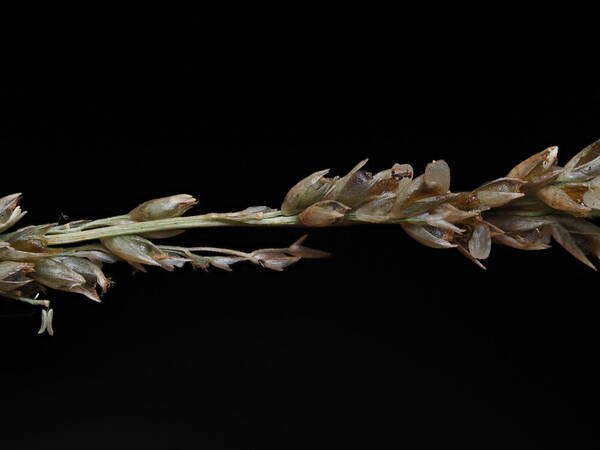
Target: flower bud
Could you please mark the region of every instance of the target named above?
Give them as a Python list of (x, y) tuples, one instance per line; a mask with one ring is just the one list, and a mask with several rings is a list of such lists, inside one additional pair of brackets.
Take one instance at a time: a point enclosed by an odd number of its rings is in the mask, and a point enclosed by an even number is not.
[(596, 210), (600, 210), (600, 188), (594, 186), (590, 186), (583, 195), (582, 200), (586, 206)]
[(396, 196), (396, 192), (387, 191), (372, 197), (367, 198), (365, 202), (355, 209), (354, 213), (360, 221), (376, 223), (384, 222), (386, 221), (394, 203)]
[(553, 168), (546, 172), (539, 175), (529, 177), (526, 183), (522, 189), (525, 192), (534, 192), (556, 180), (558, 176), (564, 172), (564, 168), (556, 167), (558, 168)]
[(503, 177), (504, 178), (499, 178), (489, 182), (485, 183), (476, 189), (475, 191), (480, 192), (485, 192), (489, 191), (498, 192), (519, 193), (521, 189), (525, 182), (519, 178), (515, 178)]
[(10, 243), (0, 240), (0, 260), (25, 261), (29, 261), (34, 259), (39, 258), (50, 256), (59, 252), (59, 250), (46, 248), (43, 252), (30, 252), (18, 250), (12, 247)]
[(450, 184), (450, 169), (447, 163), (443, 160), (438, 160), (427, 164), (424, 175), (424, 180), (427, 187), (433, 194), (438, 195), (446, 194), (449, 190)]
[(16, 250), (27, 252), (40, 252), (47, 248), (47, 241), (45, 237), (45, 232), (54, 225), (49, 223), (49, 225), (33, 226), (28, 226), (10, 234), (5, 240)]
[(452, 231), (459, 234), (465, 231), (454, 224), (456, 223), (461, 223), (479, 215), (479, 211), (475, 210), (469, 211), (463, 211), (447, 203), (443, 203), (430, 212), (427, 212), (417, 216), (417, 218), (421, 218), (429, 225), (439, 229)]
[(336, 224), (340, 222), (351, 208), (337, 201), (331, 200), (323, 200), (325, 201), (318, 202), (309, 207), (299, 215), (299, 220), (303, 225), (313, 227), (322, 227)]
[(72, 253), (72, 255), (78, 257), (87, 259), (98, 264), (100, 267), (102, 263), (114, 263), (118, 261), (116, 257), (106, 250), (101, 250), (98, 249), (94, 250), (78, 250)]
[(182, 215), (193, 206), (199, 202), (193, 197), (186, 194), (180, 194), (171, 196), (155, 199), (146, 202), (133, 209), (128, 215), (130, 219), (138, 221), (145, 221), (178, 217)]
[(104, 274), (101, 269), (100, 265), (84, 258), (71, 256), (62, 256), (58, 257), (51, 258), (62, 263), (84, 277), (86, 281), (86, 285), (95, 290), (97, 284), (101, 289), (104, 294), (110, 285), (110, 281)]
[(472, 210), (476, 210), (480, 211), (488, 208), (482, 207), (481, 202), (478, 197), (477, 192), (461, 192), (456, 195), (450, 198), (449, 203), (459, 209), (468, 211)]
[[(372, 176), (369, 172), (358, 170), (352, 174), (352, 175), (340, 189), (335, 196), (335, 200), (351, 207), (358, 205), (367, 197), (373, 184)], [(333, 194), (329, 194), (326, 198), (334, 199)], [(337, 189), (334, 188), (332, 191)]]
[(590, 254), (600, 258), (600, 227), (588, 221), (566, 216), (553, 216), (553, 221), (563, 226), (571, 235), (577, 244), (585, 254)]
[(458, 193), (450, 193), (442, 195), (437, 195), (425, 197), (415, 201), (406, 203), (399, 211), (392, 211), (393, 218), (402, 218), (413, 217), (433, 210), (439, 206), (450, 201), (459, 195)]
[(302, 258), (299, 256), (289, 256), (282, 252), (275, 252), (267, 251), (265, 252), (259, 252), (253, 253), (253, 257), (258, 260), (260, 265), (266, 268), (277, 271), (283, 271), (287, 267), (292, 264), (293, 264)]
[(392, 168), (379, 172), (373, 176), (372, 184), (367, 195), (363, 200), (361, 204), (356, 207), (354, 212), (361, 221), (370, 222), (382, 222), (388, 219), (389, 215), (398, 195), (412, 182), (413, 170), (411, 166), (407, 164), (401, 165), (396, 163)]
[(540, 250), (549, 248), (549, 246), (551, 236), (549, 226), (554, 222), (551, 218), (543, 216), (532, 217), (528, 216), (499, 214), (488, 214), (486, 217), (486, 223), (502, 230), (504, 233), (493, 233), (492, 237), (495, 242), (511, 247), (523, 250)]
[(450, 242), (450, 240), (453, 236), (452, 231), (442, 230), (434, 227), (408, 223), (402, 223), (401, 225), (408, 235), (422, 244), (428, 247), (435, 248), (452, 248), (458, 246)]
[(8, 292), (19, 288), (33, 281), (26, 276), (34, 270), (34, 264), (26, 262), (2, 261), (0, 264), (0, 291)]
[(403, 216), (403, 209), (417, 199), (423, 197), (423, 195), (427, 190), (423, 174), (414, 179), (404, 178), (398, 189), (394, 204), (391, 210), (392, 217), (398, 217)]
[[(209, 264), (220, 269), (225, 270), (230, 272), (233, 270), (230, 266), (238, 262), (247, 260), (248, 259), (243, 257), (229, 256), (216, 256), (214, 257), (208, 257)], [(204, 263), (200, 259), (199, 263), (193, 264), (198, 267), (205, 269)]]
[(414, 171), (410, 164), (403, 164), (395, 163), (392, 168), (381, 171), (377, 173), (373, 176), (373, 180), (376, 184), (381, 181), (390, 179), (398, 181), (404, 178), (408, 178), (412, 179)]
[(478, 223), (474, 227), (470, 238), (468, 242), (468, 249), (470, 254), (477, 259), (485, 259), (489, 256), (491, 249), (491, 236), (490, 229), (486, 223)]
[(26, 213), (17, 205), (21, 196), (20, 192), (0, 198), (0, 233), (8, 229), (20, 220)]
[(101, 239), (102, 244), (115, 255), (126, 261), (140, 271), (145, 271), (142, 265), (144, 264), (148, 265), (159, 266), (168, 271), (172, 271), (176, 267), (181, 267), (184, 263), (188, 261), (187, 259), (171, 255), (163, 251), (150, 241), (142, 237), (134, 235), (129, 235), (125, 236), (116, 236)]
[(480, 203), (480, 209), (487, 209), (502, 206), (512, 201), (525, 195), (519, 191), (525, 182), (523, 180), (516, 178), (510, 178), (501, 178), (485, 184), (481, 186), (474, 191)]
[(577, 259), (592, 269), (596, 270), (595, 266), (591, 262), (585, 255), (585, 254), (567, 228), (565, 227), (557, 221), (549, 226), (553, 238), (566, 250)]
[(518, 178), (512, 178), (506, 177), (504, 178), (500, 178), (484, 184), (478, 188), (473, 192), (476, 197), (479, 209), (484, 210), (502, 206), (525, 195), (519, 191), (525, 183), (525, 181)]
[(139, 236), (130, 235), (118, 236), (104, 238), (100, 241), (110, 252), (128, 262), (139, 270), (145, 271), (141, 264), (161, 266), (157, 259), (163, 259), (168, 256), (163, 252), (150, 241)]
[(558, 152), (558, 147), (552, 146), (530, 157), (519, 164), (512, 169), (507, 176), (510, 178), (518, 178), (524, 180), (528, 180), (533, 177), (547, 172), (556, 163)]
[(281, 207), (282, 213), (287, 216), (299, 213), (311, 205), (321, 200), (332, 187), (333, 179), (323, 178), (329, 172), (329, 168), (312, 174), (302, 180), (292, 187), (286, 196)]
[(556, 215), (546, 219), (550, 222), (559, 223), (568, 230), (571, 234), (590, 235), (600, 236), (600, 227), (591, 222), (577, 218), (572, 217), (568, 216), (560, 216)]
[(526, 232), (501, 234), (493, 237), (494, 241), (500, 244), (510, 247), (522, 250), (542, 250), (550, 248), (549, 241), (550, 243), (550, 238), (549, 227), (547, 232), (545, 226), (544, 228), (531, 230)]
[(325, 200), (334, 200), (350, 207), (353, 207), (361, 203), (368, 194), (370, 189), (374, 182), (371, 174), (360, 169), (369, 161), (366, 159), (356, 165), (348, 174), (336, 181), (330, 191), (324, 197)]
[[(460, 194), (453, 194), (449, 192), (450, 178), (450, 173), (448, 165), (442, 159), (428, 164), (425, 173), (408, 182), (408, 178), (403, 178), (397, 192), (396, 199), (391, 211), (391, 216), (395, 218), (408, 217), (426, 210), (425, 205), (427, 203), (435, 203), (440, 204), (439, 200), (448, 201)], [(415, 206), (414, 211), (407, 211), (407, 208), (414, 203), (421, 200), (425, 202), (423, 204)]]
[(29, 276), (41, 284), (50, 288), (60, 290), (71, 291), (76, 288), (85, 284), (86, 282), (85, 278), (64, 264), (51, 258), (41, 258), (33, 261), (35, 271)]
[(544, 216), (534, 217), (517, 215), (497, 214), (490, 214), (486, 216), (486, 220), (494, 225), (507, 232), (523, 232), (541, 228), (552, 223), (552, 222), (549, 218)]
[(599, 139), (585, 148), (576, 155), (565, 165), (563, 173), (558, 177), (558, 181), (585, 181), (600, 175), (600, 141)]
[(585, 205), (583, 201), (583, 197), (588, 188), (584, 185), (550, 185), (543, 188), (536, 192), (537, 197), (549, 206), (555, 209), (568, 212), (576, 216), (585, 217), (592, 211), (592, 208)]

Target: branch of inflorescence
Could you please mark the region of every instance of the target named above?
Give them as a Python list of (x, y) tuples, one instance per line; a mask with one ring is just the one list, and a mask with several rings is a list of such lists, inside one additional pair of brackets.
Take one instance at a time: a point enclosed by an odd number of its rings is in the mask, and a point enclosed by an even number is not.
[[(115, 236), (132, 235), (163, 231), (218, 227), (305, 227), (296, 215), (286, 216), (279, 210), (271, 210), (258, 218), (241, 215), (240, 213), (213, 213), (201, 215), (179, 217), (142, 222), (118, 223), (124, 216), (118, 216), (88, 223), (80, 228), (66, 228), (59, 226), (49, 230), (46, 234), (46, 239), (49, 246), (78, 243)], [(390, 219), (383, 221), (374, 217), (372, 222), (392, 224), (405, 223), (424, 223), (423, 219), (414, 217)], [(362, 215), (359, 221), (354, 214), (349, 213), (336, 226), (364, 224), (366, 218)], [(514, 213), (523, 216), (538, 216), (547, 215), (546, 211), (515, 211)]]
[[(58, 227), (49, 230), (46, 234), (47, 244), (51, 246), (76, 243), (109, 237), (173, 230), (181, 230), (197, 228), (218, 227), (268, 227), (291, 226), (304, 227), (297, 215), (285, 216), (278, 210), (263, 213), (261, 218), (241, 216), (237, 213), (214, 213), (202, 215), (190, 216), (121, 224), (110, 225), (110, 219), (104, 219), (100, 227), (89, 229), (74, 228), (68, 229)], [(356, 220), (353, 214), (347, 214), (343, 221), (337, 225), (347, 225), (364, 223), (364, 218), (360, 221)], [(416, 222), (422, 222), (422, 220), (413, 218), (407, 218), (385, 223)], [(120, 216), (114, 219), (120, 219)]]

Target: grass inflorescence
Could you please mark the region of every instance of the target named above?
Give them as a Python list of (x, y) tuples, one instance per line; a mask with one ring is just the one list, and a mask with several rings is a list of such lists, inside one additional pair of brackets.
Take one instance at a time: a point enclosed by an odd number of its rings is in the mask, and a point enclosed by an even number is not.
[(49, 289), (78, 293), (98, 302), (111, 284), (103, 269), (104, 264), (124, 262), (145, 273), (147, 266), (156, 266), (169, 271), (187, 264), (207, 271), (210, 267), (228, 270), (236, 263), (249, 262), (268, 269), (279, 271), (303, 258), (321, 258), (327, 256), (326, 252), (305, 247), (303, 237), (288, 247), (260, 249), (250, 252), (210, 247), (184, 247), (160, 244), (162, 239), (174, 237), (188, 229), (207, 227), (258, 227), (291, 226), (309, 228), (364, 224), (398, 224), (410, 236), (424, 245), (435, 248), (454, 248), (483, 269), (493, 242), (524, 250), (540, 250), (549, 248), (552, 238), (581, 262), (595, 269), (588, 255), (600, 258), (600, 228), (589, 221), (600, 214), (600, 139), (582, 150), (563, 166), (558, 166), (558, 147), (550, 147), (519, 163), (504, 177), (488, 182), (469, 192), (450, 192), (450, 168), (443, 159), (428, 163), (423, 174), (416, 177), (410, 164), (399, 164), (374, 174), (363, 169), (368, 160), (362, 161), (342, 177), (327, 177), (329, 170), (318, 171), (301, 180), (288, 191), (280, 208), (251, 207), (239, 212), (183, 216), (197, 201), (191, 195), (181, 194), (147, 201), (126, 214), (97, 220), (82, 220), (61, 224), (33, 225), (11, 231), (26, 213), (19, 206), (21, 193), (0, 197), (0, 296), (43, 307), (41, 332), (53, 333), (52, 322), (53, 313), (49, 300), (37, 298)]

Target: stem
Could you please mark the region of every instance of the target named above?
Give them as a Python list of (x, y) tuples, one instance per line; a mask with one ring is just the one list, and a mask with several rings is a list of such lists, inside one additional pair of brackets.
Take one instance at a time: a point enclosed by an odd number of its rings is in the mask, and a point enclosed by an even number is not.
[(49, 307), (50, 303), (48, 300), (44, 300), (32, 299), (19, 296), (7, 293), (2, 292), (1, 294), (4, 298), (5, 297), (31, 304), (32, 305)]
[[(285, 216), (278, 210), (272, 210), (263, 214), (260, 218), (255, 214), (249, 214), (244, 211), (229, 213), (214, 213), (199, 215), (113, 225), (110, 221), (121, 220), (124, 216), (98, 220), (73, 229), (63, 228), (50, 230), (45, 236), (48, 245), (68, 244), (123, 235), (141, 234), (159, 231), (193, 229), (191, 228), (245, 226), (251, 227), (258, 226), (293, 226), (304, 227), (297, 215)], [(365, 223), (365, 217), (357, 218), (354, 214), (350, 213), (344, 217), (343, 221), (335, 225), (347, 225)], [(399, 223), (403, 222), (416, 223), (422, 223), (423, 219), (413, 218), (405, 218), (401, 219), (381, 220), (373, 221), (379, 223)], [(84, 228), (101, 224), (107, 224), (103, 227), (88, 229)]]
[[(213, 213), (202, 215), (190, 216), (131, 223), (118, 225), (113, 225), (87, 230), (66, 230), (58, 234), (47, 234), (45, 238), (48, 245), (68, 244), (123, 235), (142, 234), (159, 231), (212, 227), (252, 227), (265, 226), (269, 227), (286, 226), (304, 227), (297, 215), (283, 216), (280, 210), (276, 210), (264, 214), (262, 218), (258, 218), (254, 215), (244, 215), (243, 212), (237, 213)], [(355, 214), (349, 213), (344, 217), (343, 221), (335, 225), (351, 225), (365, 222), (356, 218)], [(424, 222), (422, 219), (412, 218), (404, 218), (385, 221), (378, 221), (384, 223), (399, 223), (403, 222), (416, 223)]]
[(114, 225), (118, 221), (122, 221), (128, 219), (128, 215), (120, 215), (122, 216), (117, 216), (91, 221), (77, 227), (69, 227), (70, 224), (58, 225), (48, 230), (45, 234), (58, 234), (65, 233), (82, 231), (99, 227), (106, 226)]
[(162, 246), (162, 245), (158, 248), (166, 250), (173, 250), (177, 251), (192, 252), (199, 251), (215, 253), (219, 253), (232, 256), (237, 256), (245, 258), (252, 258), (252, 254), (235, 250), (227, 249), (223, 248), (209, 247), (193, 247), (185, 248), (187, 247), (169, 246)]
[(48, 245), (68, 244), (122, 235), (141, 234), (158, 231), (175, 230), (210, 227), (239, 226), (302, 226), (297, 216), (282, 216), (280, 211), (265, 214), (260, 220), (254, 217), (236, 217), (232, 213), (218, 214), (211, 214), (173, 218), (102, 227), (84, 231), (77, 231), (45, 236)]

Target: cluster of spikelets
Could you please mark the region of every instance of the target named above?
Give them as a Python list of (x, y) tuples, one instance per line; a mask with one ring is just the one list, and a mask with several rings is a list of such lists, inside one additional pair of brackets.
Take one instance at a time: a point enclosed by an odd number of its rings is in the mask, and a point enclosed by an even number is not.
[[(232, 222), (251, 220), (253, 225), (273, 225), (281, 218), (280, 224), (310, 227), (321, 227), (366, 223), (397, 223), (412, 237), (424, 245), (435, 248), (455, 248), (478, 265), (489, 256), (492, 242), (526, 250), (546, 249), (553, 238), (579, 260), (594, 268), (586, 255), (600, 256), (600, 228), (588, 221), (600, 210), (600, 141), (596, 141), (576, 155), (563, 167), (557, 165), (558, 148), (550, 147), (518, 164), (506, 176), (487, 183), (472, 191), (454, 193), (450, 191), (450, 168), (444, 160), (434, 161), (427, 165), (423, 174), (416, 177), (409, 164), (395, 164), (392, 168), (373, 174), (363, 170), (364, 160), (343, 177), (326, 178), (327, 170), (317, 172), (300, 181), (287, 194), (279, 211), (263, 207), (249, 208), (241, 212), (224, 214)], [(38, 300), (37, 295), (48, 288), (78, 293), (98, 302), (111, 283), (102, 270), (103, 264), (123, 261), (142, 271), (148, 266), (156, 266), (170, 271), (185, 264), (204, 269), (212, 266), (228, 270), (233, 263), (248, 261), (266, 268), (279, 271), (303, 258), (322, 258), (328, 253), (304, 247), (301, 239), (289, 247), (257, 250), (251, 253), (208, 247), (182, 247), (156, 244), (153, 240), (176, 236), (186, 228), (185, 223), (177, 230), (158, 230), (142, 234), (110, 235), (84, 245), (59, 248), (48, 245), (49, 236), (97, 228), (149, 222), (179, 217), (197, 203), (193, 197), (183, 194), (148, 201), (122, 216), (106, 219), (25, 227), (12, 232), (7, 231), (26, 214), (18, 205), (20, 193), (0, 198), (0, 295), (48, 307), (48, 300)], [(44, 311), (42, 330), (51, 330), (52, 310)]]
[[(58, 226), (54, 224), (26, 227), (14, 232), (0, 235), (0, 295), (38, 305), (49, 307), (48, 300), (38, 300), (36, 296), (48, 288), (81, 294), (95, 301), (100, 301), (100, 294), (105, 293), (111, 283), (102, 270), (103, 264), (124, 261), (140, 271), (146, 271), (145, 266), (157, 266), (169, 271), (188, 263), (195, 268), (207, 269), (211, 266), (230, 271), (233, 264), (243, 261), (248, 261), (268, 269), (279, 271), (303, 258), (325, 258), (328, 253), (303, 246), (304, 236), (288, 247), (263, 249), (247, 253), (233, 250), (205, 247), (190, 248), (155, 244), (150, 239), (168, 238), (180, 234), (183, 230), (158, 231), (139, 235), (113, 236), (104, 238), (93, 244), (66, 248), (55, 248), (47, 245), (47, 237), (51, 234), (95, 227), (96, 222), (120, 225), (179, 217), (198, 202), (192, 196), (181, 194), (145, 202), (124, 216), (119, 216), (108, 221), (80, 221)], [(12, 226), (25, 214), (17, 204), (20, 198), (20, 193), (0, 198), (0, 233)], [(259, 218), (270, 208), (256, 207), (228, 215), (233, 218)], [(40, 332), (46, 330), (52, 333), (52, 310), (44, 310), (42, 314), (43, 323)], [(196, 252), (210, 253), (202, 255)]]
[(411, 165), (399, 164), (373, 175), (363, 170), (366, 160), (361, 162), (343, 177), (326, 178), (327, 170), (317, 172), (300, 181), (288, 193), (281, 208), (284, 215), (298, 215), (300, 223), (306, 226), (328, 226), (347, 223), (399, 223), (409, 235), (424, 245), (435, 248), (455, 248), (482, 267), (480, 261), (489, 257), (492, 242), (526, 250), (548, 249), (551, 236), (582, 262), (593, 267), (585, 255), (590, 254), (600, 257), (600, 228), (585, 220), (600, 209), (600, 141), (596, 141), (576, 155), (563, 168), (557, 165), (558, 147), (550, 147), (530, 157), (513, 168), (506, 176), (484, 184), (471, 192), (450, 193), (450, 170), (446, 161), (434, 161), (427, 165), (424, 174), (414, 177)]

